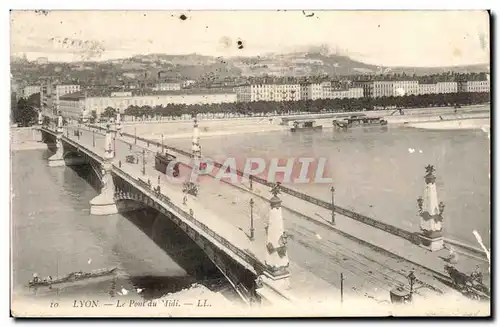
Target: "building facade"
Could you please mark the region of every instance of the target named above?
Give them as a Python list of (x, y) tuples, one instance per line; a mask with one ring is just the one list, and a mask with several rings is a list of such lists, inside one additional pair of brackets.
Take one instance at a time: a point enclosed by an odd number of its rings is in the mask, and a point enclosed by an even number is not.
[(111, 107), (122, 113), (130, 106), (148, 106), (153, 107), (162, 105), (175, 104), (196, 105), (222, 103), (235, 103), (237, 97), (235, 93), (225, 92), (207, 92), (191, 93), (171, 92), (160, 94), (132, 95), (129, 91), (128, 94), (117, 94), (106, 96), (94, 96), (91, 94), (86, 95), (84, 92), (75, 92), (77, 93), (68, 94), (60, 98), (60, 110), (63, 116), (67, 116), (75, 119), (83, 115), (90, 116), (91, 112), (95, 111), (98, 116), (102, 114), (107, 107)]
[(152, 90), (157, 91), (177, 91), (181, 89), (181, 85), (180, 83), (162, 82), (156, 84), (154, 89)]
[(415, 80), (408, 80), (404, 81), (393, 81), (393, 92), (392, 96), (400, 96), (411, 95), (415, 95), (419, 94), (419, 82)]
[[(396, 96), (416, 95), (421, 94), (422, 89), (419, 86), (419, 82), (415, 80), (407, 80), (403, 81), (359, 81), (354, 83), (354, 85), (363, 89), (364, 97), (374, 98)], [(433, 89), (429, 86), (425, 89)]]
[(60, 97), (68, 94), (76, 92), (80, 90), (80, 85), (65, 85), (55, 84), (50, 82), (46, 82), (41, 85), (40, 90), (40, 99), (41, 105), (43, 110), (50, 112), (56, 115), (60, 108)]
[(303, 84), (301, 86), (301, 99), (304, 100), (314, 100), (318, 99), (325, 98), (325, 93), (327, 93), (332, 90), (331, 89), (331, 83), (329, 82), (325, 82), (321, 83)]
[(374, 81), (373, 84), (373, 89), (372, 96), (370, 97), (376, 98), (381, 97), (394, 96), (394, 90), (395, 92), (394, 83), (391, 81)]
[(456, 82), (439, 82), (437, 83), (436, 84), (436, 93), (457, 93), (458, 91), (458, 83)]
[(342, 89), (328, 88), (323, 90), (323, 98), (328, 99), (333, 99), (354, 98), (361, 98), (364, 96), (364, 92), (363, 88), (352, 88)]
[(298, 84), (257, 84), (253, 85), (245, 85), (237, 87), (235, 89), (237, 96), (237, 101), (240, 102), (269, 101), (296, 101), (301, 99), (301, 86)]
[(419, 84), (419, 92), (417, 92), (421, 95), (428, 94), (434, 94), (438, 93), (437, 90), (437, 84)]
[(481, 81), (463, 81), (458, 83), (458, 92), (484, 92), (489, 93), (490, 91), (490, 84), (489, 80), (483, 80)]
[(323, 99), (342, 98), (358, 98), (363, 97), (364, 91), (362, 87), (335, 87), (329, 82), (321, 83), (286, 84), (264, 84), (246, 85), (235, 88), (238, 102), (269, 101), (288, 101), (311, 100)]

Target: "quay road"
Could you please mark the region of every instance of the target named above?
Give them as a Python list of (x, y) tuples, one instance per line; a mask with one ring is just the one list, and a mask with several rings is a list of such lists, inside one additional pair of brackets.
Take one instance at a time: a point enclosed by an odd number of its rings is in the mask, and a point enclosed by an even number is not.
[[(414, 287), (416, 297), (425, 297), (454, 291), (435, 279), (432, 271), (399, 257), (388, 256), (374, 248), (361, 244), (355, 240), (302, 217), (295, 212), (284, 209), (283, 213), (286, 232), (290, 235), (288, 245), (288, 253), (291, 263), (291, 275), (292, 288), (297, 285), (293, 283), (307, 284), (310, 280), (296, 280), (310, 277), (306, 274), (300, 274), (299, 271), (308, 271), (340, 291), (340, 274), (343, 273), (344, 279), (343, 286), (345, 298), (364, 296), (379, 302), (389, 301), (389, 291), (397, 285), (409, 290), (407, 275), (413, 270), (418, 280)], [(263, 199), (248, 192), (211, 178), (205, 178), (200, 184), (200, 191), (196, 201), (190, 198), (187, 202), (194, 201), (249, 235), (250, 225), (250, 197), (254, 200), (254, 216), (255, 238), (253, 242), (265, 244), (265, 226), (270, 204)], [(113, 162), (117, 165), (120, 160), (123, 167), (131, 165), (139, 172), (143, 166), (142, 152), (146, 153), (145, 174), (142, 178), (151, 181), (153, 188), (157, 185), (158, 175), (162, 184), (167, 183), (165, 176), (154, 169), (154, 153), (161, 150), (156, 146), (147, 144), (139, 140), (134, 145), (134, 140), (124, 137), (119, 137), (114, 141), (116, 152)], [(104, 133), (91, 131), (82, 128), (80, 143), (92, 149), (93, 137), (97, 148), (96, 151), (100, 152), (104, 145)], [(139, 157), (139, 164), (127, 164), (124, 157), (132, 153)], [(71, 139), (78, 139), (72, 132), (78, 128), (70, 125), (68, 135)], [(169, 184), (169, 187), (182, 192), (182, 184)], [(189, 158), (181, 158), (176, 154), (180, 162), (189, 162)], [(181, 165), (181, 177), (184, 171), (187, 167)], [(264, 197), (269, 199), (272, 195), (268, 192)]]

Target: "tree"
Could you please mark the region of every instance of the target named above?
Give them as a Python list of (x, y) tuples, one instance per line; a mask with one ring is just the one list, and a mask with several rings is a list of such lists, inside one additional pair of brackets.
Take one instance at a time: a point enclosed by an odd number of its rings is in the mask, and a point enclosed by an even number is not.
[(50, 125), (51, 121), (51, 120), (48, 116), (44, 116), (43, 119), (43, 125), (48, 126)]
[(29, 126), (33, 124), (37, 121), (38, 113), (37, 109), (30, 105), (24, 98), (20, 98), (15, 109), (13, 116), (13, 121), (21, 126)]
[(40, 98), (40, 93), (36, 93), (31, 95), (30, 95), (27, 100), (27, 103), (31, 106), (36, 107), (34, 108), (39, 108), (41, 107)]
[(115, 109), (111, 107), (107, 107), (101, 115), (103, 117), (105, 117), (110, 118), (115, 116), (116, 114), (116, 109)]

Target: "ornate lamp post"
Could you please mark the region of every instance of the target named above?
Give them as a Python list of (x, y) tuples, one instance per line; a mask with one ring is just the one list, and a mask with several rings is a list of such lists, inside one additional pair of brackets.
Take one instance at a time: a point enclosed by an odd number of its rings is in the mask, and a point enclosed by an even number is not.
[(409, 296), (410, 302), (412, 301), (413, 289), (414, 284), (416, 280), (416, 278), (413, 271), (411, 271), (407, 277), (408, 280), (410, 285), (410, 291)]
[(134, 127), (134, 141), (136, 145), (137, 143), (137, 138), (136, 127)]
[(440, 216), (442, 216), (443, 212), (444, 212), (445, 206), (444, 202), (441, 201), (438, 206)]
[(334, 198), (335, 188), (333, 186), (330, 188), (331, 196), (331, 203), (332, 207), (331, 216), (331, 224), (334, 225), (335, 225), (335, 205)]
[(93, 130), (93, 147), (95, 147), (95, 130)]
[(253, 240), (254, 238), (254, 227), (253, 214), (254, 200), (252, 199), (251, 198), (249, 203), (250, 205), (250, 239)]
[(418, 215), (420, 218), (420, 227), (421, 233), (419, 242), (421, 246), (431, 251), (436, 251), (441, 250), (444, 246), (444, 240), (442, 234), (443, 218), (443, 214), (445, 206), (443, 202), (439, 202), (437, 194), (435, 170), (434, 166), (428, 164), (425, 168), (426, 173), (424, 177), (425, 182), (424, 197), (417, 197)]
[(423, 199), (420, 195), (417, 199), (418, 210), (420, 210), (417, 212), (421, 213), (423, 210)]

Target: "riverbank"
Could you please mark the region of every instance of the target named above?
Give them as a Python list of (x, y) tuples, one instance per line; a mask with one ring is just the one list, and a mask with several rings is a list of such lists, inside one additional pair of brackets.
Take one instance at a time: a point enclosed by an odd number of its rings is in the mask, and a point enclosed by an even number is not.
[(11, 151), (22, 151), (29, 150), (46, 149), (46, 144), (42, 143), (39, 132), (30, 127), (25, 128), (11, 128), (10, 133), (10, 147)]
[(464, 119), (441, 120), (437, 121), (422, 122), (407, 124), (406, 126), (414, 128), (433, 130), (449, 130), (472, 129), (482, 129), (490, 126), (490, 118), (466, 118)]

